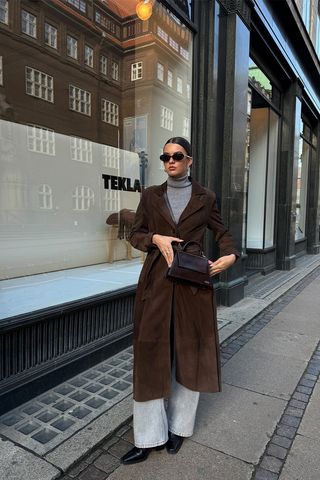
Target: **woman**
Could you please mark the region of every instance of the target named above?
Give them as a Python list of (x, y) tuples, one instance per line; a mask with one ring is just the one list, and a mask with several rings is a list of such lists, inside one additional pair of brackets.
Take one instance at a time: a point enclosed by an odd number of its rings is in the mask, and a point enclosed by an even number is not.
[[(180, 242), (195, 241), (201, 243), (207, 226), (211, 229), (220, 248), (221, 257), (215, 262), (209, 261), (210, 276), (215, 275), (230, 267), (239, 255), (234, 246), (232, 238), (222, 221), (216, 205), (216, 197), (214, 193), (202, 187), (196, 181), (188, 179), (188, 170), (192, 163), (191, 147), (188, 141), (179, 136), (166, 141), (161, 157), (168, 177), (164, 184), (147, 188), (143, 193), (129, 241), (135, 248), (148, 253), (142, 269), (137, 288), (134, 315), (134, 396), (133, 421), (135, 447), (122, 457), (122, 464), (131, 464), (145, 460), (153, 448), (160, 449), (166, 445), (168, 453), (177, 453), (182, 444), (184, 438), (192, 435), (200, 392), (220, 392), (219, 344), (218, 339), (215, 302), (212, 290), (173, 281), (165, 277), (174, 255), (173, 246)], [(164, 399), (168, 399), (166, 408)]]

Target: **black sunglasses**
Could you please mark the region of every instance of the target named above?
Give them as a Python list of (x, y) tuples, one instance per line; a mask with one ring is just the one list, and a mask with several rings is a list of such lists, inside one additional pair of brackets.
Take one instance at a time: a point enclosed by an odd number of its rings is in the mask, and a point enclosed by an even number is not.
[(167, 153), (162, 153), (164, 154), (160, 155), (160, 160), (164, 162), (164, 163), (169, 162), (171, 158), (175, 161), (181, 161), (185, 158), (191, 158), (190, 156), (186, 155), (181, 152), (175, 152), (175, 153), (171, 155)]

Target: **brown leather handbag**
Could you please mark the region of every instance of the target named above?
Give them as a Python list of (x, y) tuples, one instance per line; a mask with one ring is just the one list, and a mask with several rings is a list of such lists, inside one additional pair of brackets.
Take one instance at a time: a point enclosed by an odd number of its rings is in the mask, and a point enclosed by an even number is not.
[[(167, 272), (167, 277), (173, 279), (183, 281), (195, 285), (212, 288), (209, 272), (209, 266), (208, 259), (201, 250), (201, 246), (198, 242), (192, 241), (188, 241), (182, 247), (180, 243), (177, 245), (173, 261)], [(197, 244), (199, 247), (199, 255), (187, 252), (186, 249), (191, 244)]]

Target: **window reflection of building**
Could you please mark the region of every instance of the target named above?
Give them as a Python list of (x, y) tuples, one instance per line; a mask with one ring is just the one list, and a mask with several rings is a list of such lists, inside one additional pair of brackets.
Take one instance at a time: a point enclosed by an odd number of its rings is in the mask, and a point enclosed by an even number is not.
[(28, 149), (31, 151), (48, 155), (55, 156), (55, 138), (53, 130), (48, 129), (43, 127), (36, 126), (32, 125), (34, 126), (29, 126), (27, 131), (28, 135)]
[(45, 184), (39, 186), (38, 195), (39, 193), (39, 208), (45, 210), (51, 210), (53, 205), (53, 202), (52, 189), (49, 185)]
[(110, 212), (111, 213), (115, 212), (119, 212), (120, 208), (119, 195), (120, 192), (115, 190), (107, 190), (105, 193), (105, 203), (104, 208), (106, 212)]
[(86, 163), (92, 163), (92, 142), (85, 139), (73, 137), (71, 137), (70, 140), (70, 144), (71, 156), (72, 160), (73, 160)]
[[(190, 137), (192, 60), (192, 33), (158, 1), (154, 2), (152, 17), (147, 21), (141, 21), (135, 16), (135, 2), (110, 0), (106, 2), (100, 0), (84, 1), (53, 0), (49, 2), (25, 2), (13, 10), (11, 2), (0, 1), (0, 34), (4, 41), (5, 49), (0, 48), (0, 84), (8, 78), (14, 79), (6, 87), (6, 98), (10, 100), (10, 116), (14, 111), (25, 128), (18, 128), (16, 123), (18, 155), (10, 146), (20, 182), (15, 182), (15, 187), (30, 193), (33, 203), (32, 224), (43, 223), (43, 209), (47, 212), (46, 224), (61, 228), (62, 232), (72, 224), (74, 232), (94, 226), (95, 231), (106, 234), (105, 215), (98, 212), (105, 206), (114, 212), (119, 208), (136, 209), (140, 193), (104, 191), (101, 179), (101, 173), (141, 180), (140, 161), (139, 155), (144, 151), (143, 176), (147, 185), (162, 182), (165, 177), (158, 159), (164, 141), (173, 134)], [(28, 184), (27, 168), (33, 172), (33, 186)], [(15, 42), (14, 37), (23, 36), (23, 42)], [(81, 212), (81, 222), (75, 217), (75, 212)], [(114, 257), (121, 259), (121, 247)], [(54, 161), (48, 162), (48, 156), (55, 156)], [(10, 158), (8, 152), (0, 158)], [(24, 165), (18, 159), (26, 157)], [(121, 156), (121, 147), (127, 152)], [(21, 79), (26, 85), (21, 89)], [(15, 212), (17, 222), (20, 214)], [(130, 157), (128, 151), (136, 154)]]
[(84, 211), (88, 210), (93, 206), (94, 202), (94, 193), (92, 189), (88, 186), (87, 186), (81, 185), (83, 186), (78, 186), (74, 189), (73, 196), (73, 210)]

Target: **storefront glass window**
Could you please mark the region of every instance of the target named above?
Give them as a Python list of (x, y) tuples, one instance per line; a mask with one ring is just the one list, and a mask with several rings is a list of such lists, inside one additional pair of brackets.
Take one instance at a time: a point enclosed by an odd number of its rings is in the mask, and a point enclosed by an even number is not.
[(307, 195), (308, 187), (308, 174), (309, 160), (312, 148), (310, 143), (312, 139), (311, 129), (305, 122), (301, 121), (301, 136), (299, 142), (299, 154), (298, 165), (297, 182), (296, 205), (296, 224), (295, 239), (298, 240), (305, 238), (306, 232)]
[(248, 198), (247, 217), (247, 248), (258, 249), (262, 249), (272, 247), (274, 243), (274, 225), (275, 203), (276, 173), (278, 136), (278, 128), (279, 120), (278, 115), (269, 108), (252, 108), (250, 119), (250, 143), (249, 166)]
[[(127, 240), (143, 187), (164, 182), (165, 176), (159, 158), (163, 144), (171, 136), (190, 137), (191, 109), (192, 69), (192, 32), (158, 1), (154, 1), (151, 19), (144, 21), (138, 19), (135, 12), (136, 0), (65, 2), (53, 7), (49, 3), (33, 3), (31, 11), (23, 10), (40, 31), (45, 31), (44, 18), (58, 26), (59, 43), (47, 40), (56, 30), (48, 30), (45, 38), (30, 39), (14, 28), (20, 22), (12, 21), (14, 34), (25, 36), (20, 50), (8, 29), (0, 27), (0, 56), (3, 67), (1, 78), (7, 79), (0, 91), (0, 154), (1, 176), (0, 211), (1, 243), (1, 279), (12, 287), (16, 284), (30, 284), (70, 280), (70, 269), (77, 269), (77, 292), (72, 291), (68, 298), (64, 287), (51, 303), (63, 302), (105, 291), (115, 290), (136, 283), (144, 257), (130, 246)], [(23, 11), (5, 11), (2, 22), (9, 14), (21, 16)], [(45, 307), (43, 297), (40, 305), (29, 303), (29, 310)], [(189, 13), (189, 2), (179, 1), (183, 10)], [(57, 8), (69, 12), (62, 16)], [(75, 14), (70, 14), (70, 4)]]

